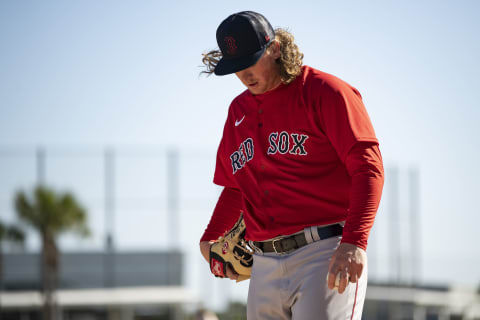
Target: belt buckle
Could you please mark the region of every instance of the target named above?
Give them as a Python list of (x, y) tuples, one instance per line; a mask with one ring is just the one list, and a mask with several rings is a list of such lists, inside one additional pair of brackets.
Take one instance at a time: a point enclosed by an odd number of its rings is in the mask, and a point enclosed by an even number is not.
[(285, 252), (278, 252), (276, 248), (275, 243), (277, 241), (284, 240), (281, 238), (276, 239), (272, 240), (272, 246), (274, 250), (275, 253), (278, 254), (282, 254)]
[(263, 254), (263, 250), (262, 250), (254, 244), (254, 241), (250, 240), (248, 240), (249, 245), (250, 245), (257, 254)]

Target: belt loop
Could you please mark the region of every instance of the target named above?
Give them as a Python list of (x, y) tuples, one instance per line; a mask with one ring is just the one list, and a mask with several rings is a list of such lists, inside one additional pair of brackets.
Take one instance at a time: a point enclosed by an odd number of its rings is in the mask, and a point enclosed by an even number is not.
[(318, 232), (318, 227), (316, 226), (312, 226), (310, 227), (312, 235), (312, 236), (314, 240), (315, 241), (319, 241), (321, 239)]
[(312, 234), (310, 228), (311, 227), (305, 227), (304, 230), (305, 238), (308, 244), (312, 243), (313, 241)]

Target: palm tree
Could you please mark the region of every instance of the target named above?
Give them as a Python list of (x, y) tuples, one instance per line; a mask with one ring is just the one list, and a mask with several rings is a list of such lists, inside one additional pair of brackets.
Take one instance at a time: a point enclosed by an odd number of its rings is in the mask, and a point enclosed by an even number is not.
[(23, 246), (25, 239), (25, 233), (18, 227), (14, 225), (6, 225), (0, 221), (0, 291), (2, 291), (4, 286), (3, 279), (3, 246), (4, 240), (13, 244), (19, 244)]
[(90, 232), (86, 223), (87, 217), (87, 213), (80, 205), (71, 193), (59, 194), (49, 188), (42, 186), (35, 187), (32, 197), (28, 197), (23, 191), (19, 191), (15, 197), (15, 208), (19, 217), (38, 232), (40, 236), (42, 244), (42, 261), (41, 263), (44, 299), (43, 318), (47, 320), (56, 319), (54, 292), (57, 287), (59, 262), (59, 252), (56, 239), (61, 233), (72, 231), (81, 236), (87, 236)]

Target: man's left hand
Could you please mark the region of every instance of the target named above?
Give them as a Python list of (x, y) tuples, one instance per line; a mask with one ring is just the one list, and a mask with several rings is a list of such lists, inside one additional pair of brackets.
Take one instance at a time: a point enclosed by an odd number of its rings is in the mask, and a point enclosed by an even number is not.
[(356, 283), (360, 277), (363, 271), (363, 269), (367, 261), (366, 252), (361, 248), (349, 243), (341, 243), (331, 258), (327, 279), (328, 288), (332, 290), (335, 286), (335, 282), (337, 273), (340, 273), (340, 282), (338, 288), (338, 293), (343, 293), (349, 282)]

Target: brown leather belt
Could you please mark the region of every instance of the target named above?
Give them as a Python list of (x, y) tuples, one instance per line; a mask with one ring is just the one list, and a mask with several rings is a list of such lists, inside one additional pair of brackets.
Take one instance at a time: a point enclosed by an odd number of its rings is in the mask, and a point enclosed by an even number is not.
[[(306, 237), (304, 232), (301, 233), (281, 238), (277, 238), (269, 241), (253, 241), (253, 244), (256, 248), (265, 253), (274, 252), (278, 254), (287, 253), (302, 247), (308, 244)], [(318, 234), (321, 240), (341, 235), (343, 231), (343, 227), (339, 224), (330, 225), (321, 227), (317, 227)]]

